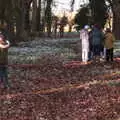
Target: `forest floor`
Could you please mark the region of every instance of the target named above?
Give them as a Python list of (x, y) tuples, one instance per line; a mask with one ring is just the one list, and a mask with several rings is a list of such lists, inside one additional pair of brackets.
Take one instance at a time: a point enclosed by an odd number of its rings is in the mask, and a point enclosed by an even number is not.
[[(8, 90), (3, 89), (2, 83), (0, 85), (0, 120), (54, 120), (120, 120), (120, 61), (119, 57), (115, 58), (114, 62), (110, 63), (107, 63), (103, 61), (99, 62), (92, 62), (84, 66), (81, 62), (80, 45), (79, 38), (50, 39), (37, 38), (33, 41), (23, 42), (16, 46), (9, 48), (9, 64), (8, 68), (9, 72), (9, 80), (11, 84), (11, 88)], [(118, 56), (120, 55), (116, 54), (119, 49), (115, 50), (115, 55)]]

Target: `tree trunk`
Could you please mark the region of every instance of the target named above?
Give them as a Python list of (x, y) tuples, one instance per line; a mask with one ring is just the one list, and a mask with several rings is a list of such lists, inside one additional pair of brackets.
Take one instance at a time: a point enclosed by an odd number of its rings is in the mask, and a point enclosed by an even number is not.
[(26, 6), (25, 15), (25, 30), (30, 31), (30, 26), (29, 13), (30, 6)]
[(20, 5), (21, 9), (20, 7), (20, 13), (18, 17), (16, 19), (16, 38), (20, 41), (25, 40), (27, 36), (26, 34), (27, 32), (25, 30), (25, 10), (26, 10), (24, 5), (24, 1), (25, 0), (21, 1), (21, 7)]
[(46, 21), (47, 23), (47, 29), (48, 37), (50, 37), (51, 33), (51, 28), (52, 20), (51, 15), (52, 17), (51, 8), (52, 0), (47, 0), (47, 4), (45, 14)]
[(117, 40), (120, 40), (120, 4), (119, 0), (114, 0), (113, 3), (113, 31), (115, 36)]
[(59, 20), (55, 20), (54, 27), (54, 35), (56, 39), (57, 33), (57, 28), (58, 26), (57, 21)]
[(21, 15), (17, 18), (16, 23), (16, 38), (19, 40), (21, 40), (21, 35), (23, 30), (23, 26), (20, 25), (23, 24), (21, 19)]
[(72, 30), (72, 26), (73, 25), (69, 24), (69, 32), (73, 31)]
[(36, 25), (37, 27), (36, 22), (37, 9), (37, 0), (33, 0), (33, 5), (32, 18), (32, 30), (33, 32), (36, 31)]
[(39, 0), (39, 2), (37, 10), (37, 16), (36, 21), (37, 19), (37, 27), (36, 25), (37, 28), (38, 33), (40, 31), (41, 21), (41, 0)]

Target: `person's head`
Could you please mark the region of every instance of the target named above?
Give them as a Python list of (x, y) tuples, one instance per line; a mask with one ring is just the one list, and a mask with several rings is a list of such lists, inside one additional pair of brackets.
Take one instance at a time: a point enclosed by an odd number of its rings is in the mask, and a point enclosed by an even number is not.
[(94, 24), (94, 28), (96, 28), (100, 30), (101, 29), (99, 24)]
[(88, 30), (90, 28), (89, 25), (85, 25), (84, 28), (86, 30)]

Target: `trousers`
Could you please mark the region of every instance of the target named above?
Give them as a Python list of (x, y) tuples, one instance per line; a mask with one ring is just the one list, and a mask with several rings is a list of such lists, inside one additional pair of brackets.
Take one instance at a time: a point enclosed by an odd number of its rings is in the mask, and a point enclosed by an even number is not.
[(88, 49), (82, 49), (82, 60), (83, 62), (87, 62), (88, 60), (88, 51), (89, 53)]
[(7, 67), (5, 65), (1, 65), (3, 66), (0, 66), (0, 79), (3, 83), (5, 87), (8, 87), (9, 86), (8, 79), (8, 74)]

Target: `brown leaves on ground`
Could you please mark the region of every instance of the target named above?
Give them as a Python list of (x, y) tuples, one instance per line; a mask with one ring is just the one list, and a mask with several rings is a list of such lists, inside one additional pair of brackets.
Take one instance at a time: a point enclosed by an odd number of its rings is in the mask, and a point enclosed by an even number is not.
[[(120, 68), (120, 63), (115, 61), (114, 63), (103, 63), (105, 62), (97, 63), (93, 63), (86, 65), (81, 65), (78, 67), (64, 67), (63, 62), (58, 58), (51, 59), (49, 58), (44, 58), (39, 64), (32, 66), (15, 66), (9, 67), (10, 74), (9, 78), (11, 82), (12, 88), (9, 90), (5, 90), (0, 87), (0, 120), (17, 120), (15, 119), (22, 120), (116, 120), (120, 118), (120, 86), (119, 82), (117, 84), (111, 83), (111, 81), (118, 81), (120, 80), (120, 76), (119, 72)], [(110, 81), (109, 85), (109, 82), (105, 82), (103, 81)]]

